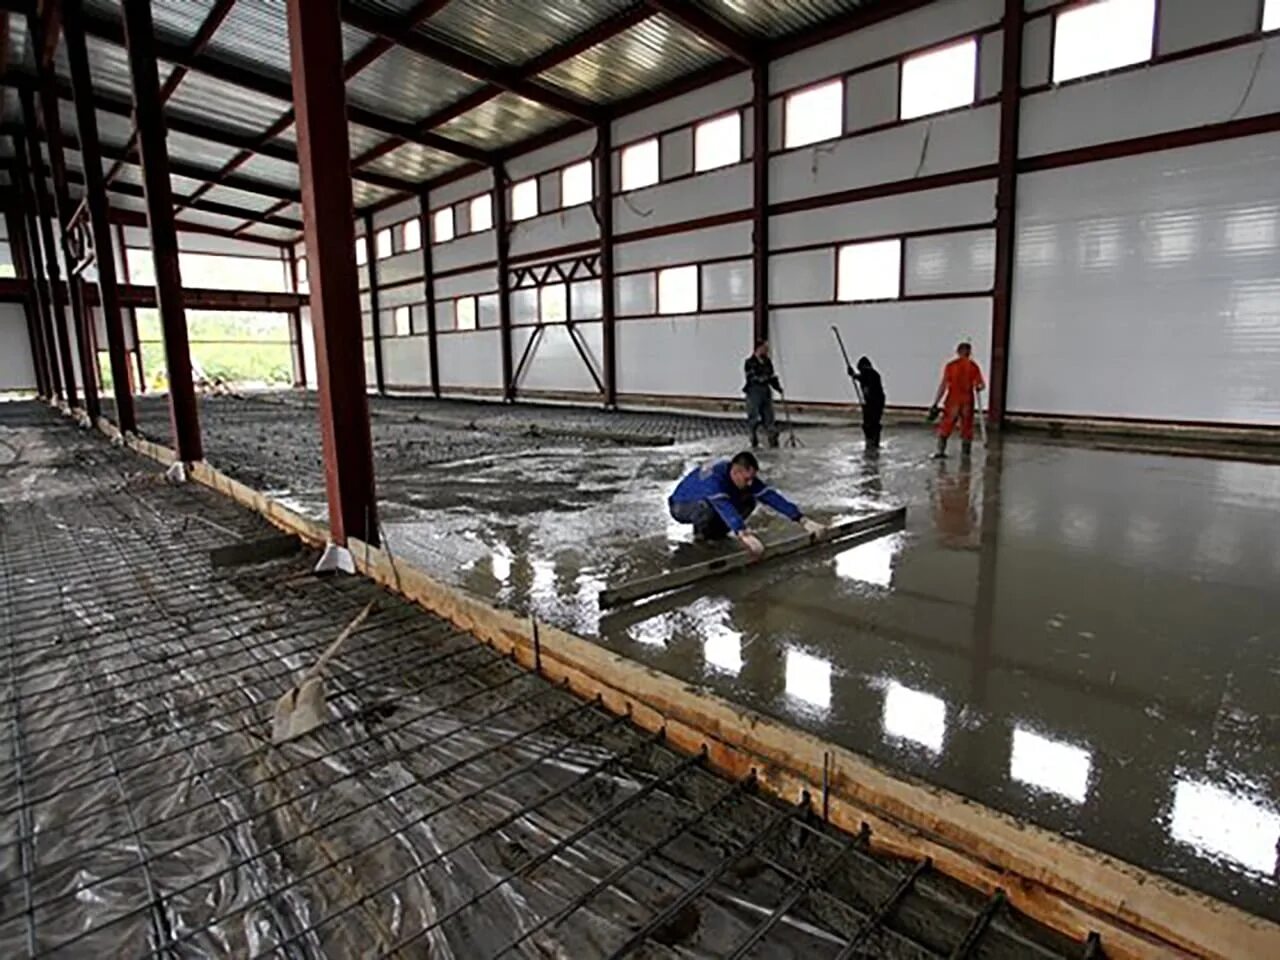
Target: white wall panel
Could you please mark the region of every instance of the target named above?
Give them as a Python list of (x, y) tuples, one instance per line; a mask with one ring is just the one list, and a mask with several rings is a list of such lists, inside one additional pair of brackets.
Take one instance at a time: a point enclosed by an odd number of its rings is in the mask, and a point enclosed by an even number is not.
[(616, 292), (616, 309), (618, 317), (641, 316), (656, 313), (657, 307), (656, 278), (653, 273), (619, 275), (615, 280)]
[(463, 199), (471, 197), (492, 189), (493, 180), (491, 170), (486, 169), (431, 190), (429, 197), (431, 210), (447, 204), (451, 204)]
[(423, 274), (423, 258), (421, 249), (398, 254), (377, 262), (377, 276), (379, 284), (392, 284), (415, 278), (421, 278)]
[(1277, 425), (1280, 421), (1280, 190), (1280, 135), (1267, 135), (1126, 158), (1023, 176), (1020, 185), (1010, 364), (1010, 408), (1022, 412)]
[(499, 330), (481, 330), (442, 335), (437, 337), (437, 347), (441, 387), (477, 387), (500, 388), (502, 378), (502, 366)]
[(701, 260), (735, 256), (751, 256), (751, 222), (745, 221), (712, 228), (684, 232), (633, 242), (618, 242), (615, 248), (615, 270), (622, 271), (648, 269), (673, 264), (697, 262)]
[(692, 119), (706, 117), (733, 107), (749, 104), (752, 96), (750, 73), (744, 68), (741, 73), (620, 118), (613, 125), (613, 144), (620, 146), (688, 122)]
[(1202, 0), (1160, 0), (1157, 54), (1166, 54), (1254, 32), (1258, 26), (1261, 0), (1216, 0), (1212, 3), (1206, 3)]
[(660, 142), (660, 173), (664, 180), (692, 173), (694, 169), (694, 138), (692, 128), (684, 128), (663, 136)]
[(747, 164), (739, 164), (667, 184), (660, 184), (620, 195), (615, 201), (615, 231), (622, 234), (750, 208), (752, 197), (751, 167)]
[(495, 291), (498, 285), (495, 267), (436, 279), (434, 283), (434, 293), (437, 300), (461, 296), (491, 292)]
[[(580, 354), (572, 341), (567, 326), (547, 326), (527, 362), (519, 383), (521, 389), (597, 393), (598, 389)], [(586, 349), (597, 375), (602, 377), (602, 325), (598, 323), (581, 323), (574, 326)], [(535, 328), (512, 330), (513, 356), (519, 361)]]
[(773, 309), (770, 324), (774, 361), (789, 397), (799, 401), (830, 402), (852, 402), (851, 388), (830, 326), (837, 325), (852, 359), (867, 354), (883, 376), (889, 405), (926, 406), (932, 401), (944, 363), (953, 355), (956, 343), (967, 337), (974, 345), (974, 355), (988, 372), (991, 311), (990, 297), (959, 300), (906, 302)]
[(794, 150), (773, 158), (770, 164), (771, 200), (776, 203), (814, 195), (853, 189), (994, 163), (997, 155), (1000, 106), (994, 105), (946, 114), (862, 136), (813, 147)]
[(939, 0), (916, 10), (872, 25), (779, 59), (772, 65), (770, 90), (779, 91), (820, 80), (887, 57), (925, 47), (964, 32), (990, 26), (998, 22), (1003, 14), (1004, 0)]
[(483, 263), (493, 263), (496, 259), (496, 234), (494, 230), (488, 230), (481, 233), (464, 236), (444, 244), (434, 245), (432, 249), (432, 268), (438, 273)]
[(983, 34), (979, 41), (978, 92), (979, 100), (999, 94), (1002, 84), (1002, 61), (1003, 35), (998, 32)]
[(379, 289), (379, 308), (392, 308), (403, 305), (421, 303), (425, 301), (425, 288), (419, 277), (409, 282)]
[(382, 343), (384, 378), (387, 386), (390, 390), (399, 387), (418, 388), (430, 386), (429, 346), (428, 337), (420, 336), (386, 338)]
[(704, 265), (701, 270), (701, 283), (702, 305), (704, 309), (751, 308), (753, 301), (753, 282), (752, 263), (749, 259)]
[(1067, 85), (1025, 98), (1021, 117), (1020, 156), (1027, 156), (1216, 123), (1280, 110), (1280, 36), (1210, 54)]
[(617, 355), (618, 387), (620, 393), (740, 398), (743, 381), (742, 365), (752, 349), (752, 319), (749, 312), (674, 319), (628, 320), (617, 324)]
[(372, 339), (364, 339), (365, 378), (366, 388), (369, 392), (375, 391), (377, 386), (376, 371), (376, 365), (374, 355), (374, 345)]
[(847, 130), (855, 131), (898, 120), (899, 106), (899, 64), (891, 63), (877, 68), (850, 76), (846, 82), (845, 105), (845, 125)]
[(509, 178), (514, 183), (557, 167), (561, 167), (590, 156), (596, 145), (596, 135), (594, 131), (587, 131), (509, 160), (506, 165)]
[(390, 207), (377, 211), (373, 214), (374, 230), (391, 225), (400, 223), (418, 216), (420, 212), (419, 200), (415, 197), (411, 197)]
[(32, 361), (25, 312), (21, 304), (9, 303), (0, 303), (0, 391), (34, 390), (36, 386), (35, 373)]
[(995, 180), (984, 181), (845, 204), (771, 217), (770, 240), (773, 249), (827, 242), (834, 242), (942, 227), (991, 222), (994, 218)]
[(513, 224), (510, 236), (510, 255), (517, 256), (535, 253), (540, 250), (572, 244), (595, 241), (600, 234), (590, 206), (583, 205), (564, 210), (559, 210)]
[[(181, 251), (256, 257), (270, 259), (280, 259), (285, 252), (283, 248), (270, 244), (259, 243), (243, 239), (211, 234), (178, 230), (178, 246)], [(151, 243), (149, 231), (145, 227), (125, 226), (124, 231), (127, 246), (150, 250)], [(61, 264), (60, 244), (57, 253)], [(64, 268), (61, 275), (67, 275)]]
[(1034, 86), (1049, 82), (1052, 53), (1053, 31), (1053, 17), (1045, 16), (1026, 23), (1023, 34), (1022, 65), (1021, 78), (1023, 86)]
[(774, 305), (810, 302), (834, 298), (836, 288), (835, 252), (832, 248), (775, 255), (769, 258), (769, 304)]
[(990, 291), (994, 286), (995, 230), (980, 230), (907, 239), (904, 249), (906, 278), (905, 293), (914, 295), (918, 294)]

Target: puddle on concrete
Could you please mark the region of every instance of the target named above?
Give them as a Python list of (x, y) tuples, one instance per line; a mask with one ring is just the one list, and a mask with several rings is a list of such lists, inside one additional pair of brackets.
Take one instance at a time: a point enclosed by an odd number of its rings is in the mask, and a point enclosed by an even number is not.
[(847, 432), (806, 431), (804, 448), (765, 452), (768, 479), (822, 519), (854, 516), (899, 503), (909, 505), (906, 530), (850, 549), (833, 548), (602, 614), (595, 597), (602, 586), (715, 555), (666, 515), (665, 498), (682, 472), (709, 456), (733, 453), (724, 441), (694, 441), (657, 449), (546, 448), (477, 461), (443, 475), (378, 477), (384, 522), (395, 551), (466, 589), (598, 640), (612, 649), (915, 774), (1275, 918), (1280, 817), (1280, 723), (1273, 694), (1280, 675), (1280, 512), (1280, 467), (1138, 455), (1015, 441), (989, 460), (932, 462), (923, 431), (896, 435), (878, 459), (865, 459)]

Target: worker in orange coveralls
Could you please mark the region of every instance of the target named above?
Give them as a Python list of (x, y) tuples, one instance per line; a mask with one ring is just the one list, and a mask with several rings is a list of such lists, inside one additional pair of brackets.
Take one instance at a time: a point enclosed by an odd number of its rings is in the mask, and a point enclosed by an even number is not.
[(968, 456), (971, 452), (974, 429), (976, 393), (985, 390), (985, 382), (978, 364), (971, 359), (972, 348), (970, 342), (964, 341), (958, 344), (955, 357), (945, 365), (940, 383), (928, 416), (929, 422), (933, 422), (939, 415), (939, 405), (945, 395), (945, 404), (942, 409), (942, 419), (937, 428), (937, 447), (934, 458), (942, 458), (946, 456), (947, 441), (958, 418), (962, 440), (962, 456)]

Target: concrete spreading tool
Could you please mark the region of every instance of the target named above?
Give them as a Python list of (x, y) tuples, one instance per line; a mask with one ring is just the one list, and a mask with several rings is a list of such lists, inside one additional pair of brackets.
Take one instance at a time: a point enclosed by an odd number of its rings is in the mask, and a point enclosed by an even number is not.
[(323, 670), (353, 632), (361, 625), (371, 612), (375, 603), (371, 600), (343, 630), (298, 684), (281, 696), (276, 702), (273, 715), (272, 740), (278, 744), (305, 734), (325, 722), (326, 716)]

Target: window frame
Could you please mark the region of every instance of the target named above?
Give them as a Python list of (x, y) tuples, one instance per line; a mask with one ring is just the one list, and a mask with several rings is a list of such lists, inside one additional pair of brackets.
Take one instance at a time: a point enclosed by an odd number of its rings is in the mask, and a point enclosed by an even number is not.
[[(412, 316), (412, 307), (409, 305), (399, 305), (393, 308), (393, 337), (406, 337), (413, 335)], [(402, 315), (406, 319), (405, 330), (402, 334), (400, 328), (400, 319)]]
[[(701, 313), (702, 301), (701, 268), (700, 263), (682, 263), (657, 268), (652, 271), (655, 275), (655, 310), (657, 316), (679, 317), (684, 316), (695, 316)], [(692, 270), (694, 295), (692, 309), (688, 310), (679, 309), (665, 310), (663, 300), (663, 275)]]
[(1059, 64), (1058, 42), (1060, 37), (1059, 21), (1062, 16), (1104, 3), (1109, 0), (1078, 0), (1052, 9), (1050, 15), (1050, 43), (1049, 50), (1048, 83), (1051, 87), (1101, 78), (1120, 70), (1133, 69), (1153, 62), (1157, 55), (1157, 33), (1159, 26), (1161, 0), (1152, 0), (1152, 24), (1148, 35), (1150, 43), (1148, 53), (1144, 58), (1059, 80), (1055, 77)]
[[(662, 183), (661, 140), (661, 135), (654, 135), (634, 141), (623, 146), (619, 150), (619, 162), (618, 193), (625, 193), (643, 189)], [(654, 179), (641, 184), (630, 186), (626, 185), (626, 173), (627, 169), (626, 158), (627, 154), (650, 145), (652, 143), (654, 154)]]
[[(494, 228), (493, 209), (493, 192), (486, 192), (470, 198), (466, 201), (468, 205), (468, 234), (481, 233)], [(477, 228), (475, 215), (476, 205), (478, 201), (486, 201), (486, 215), (487, 225), (481, 228)]]
[[(510, 191), (510, 209), (512, 223), (536, 218), (541, 213), (540, 198), (539, 177), (535, 175), (512, 184)], [(520, 215), (517, 209), (517, 194), (523, 188), (528, 188), (532, 190), (533, 202), (533, 209), (531, 213)]]
[[(452, 241), (457, 235), (455, 214), (452, 204), (435, 209), (431, 214), (431, 236), (433, 244), (438, 245)], [(442, 237), (442, 232), (439, 227), (441, 217), (447, 215), (448, 235)]]
[[(376, 260), (380, 260), (387, 259), (395, 255), (394, 232), (389, 225), (374, 232), (374, 251)], [(383, 241), (385, 237), (386, 254), (382, 253), (384, 245)]]
[[(741, 109), (732, 109), (698, 121), (692, 125), (693, 147), (693, 167), (694, 175), (709, 172), (744, 163), (743, 132), (743, 118)], [(729, 120), (731, 118), (736, 119), (736, 159), (703, 167), (699, 167), (699, 155), (698, 144), (700, 131), (711, 125)]]
[[(401, 252), (410, 252), (422, 248), (422, 225), (420, 217), (412, 217), (398, 225), (399, 229), (400, 237)], [(410, 246), (408, 235), (410, 227), (416, 225), (417, 232), (416, 243)]]
[[(904, 281), (906, 246), (904, 238), (899, 236), (860, 240), (854, 240), (838, 243), (835, 247), (835, 304), (862, 304), (899, 302), (903, 300), (905, 285)], [(898, 257), (894, 277), (895, 293), (891, 296), (843, 296), (844, 280), (842, 265), (844, 251), (855, 248), (885, 246), (890, 244), (896, 245)], [(851, 277), (849, 282), (853, 282), (856, 277)]]
[[(560, 195), (560, 209), (572, 209), (576, 207), (589, 205), (594, 201), (596, 194), (596, 178), (593, 159), (589, 157), (570, 164), (560, 169), (559, 173)], [(566, 200), (566, 177), (573, 171), (586, 169), (589, 185), (588, 196), (584, 199), (571, 203)]]
[[(478, 322), (479, 316), (477, 295), (467, 295), (454, 298), (454, 332), (471, 332), (479, 329)], [(469, 325), (464, 327), (461, 321), (460, 306), (468, 300), (471, 304), (471, 315)]]
[[(787, 92), (783, 94), (782, 147), (784, 151), (804, 148), (841, 139), (846, 135), (846, 92), (847, 74), (842, 74), (827, 78)], [(838, 89), (840, 96), (837, 125), (838, 130), (835, 134), (796, 144), (788, 143), (789, 119), (793, 106), (793, 101), (800, 96), (813, 93), (828, 86)]]
[[(969, 36), (953, 40), (904, 55), (898, 62), (898, 90), (897, 119), (899, 123), (908, 123), (937, 116), (952, 111), (974, 106), (980, 100), (981, 66), (981, 37), (978, 33)], [(972, 79), (969, 85), (969, 97), (967, 101), (908, 116), (904, 113), (905, 87), (908, 63), (964, 46), (972, 46), (973, 62)]]
[(369, 236), (362, 234), (356, 238), (354, 254), (357, 268), (364, 267), (368, 264), (371, 242)]

